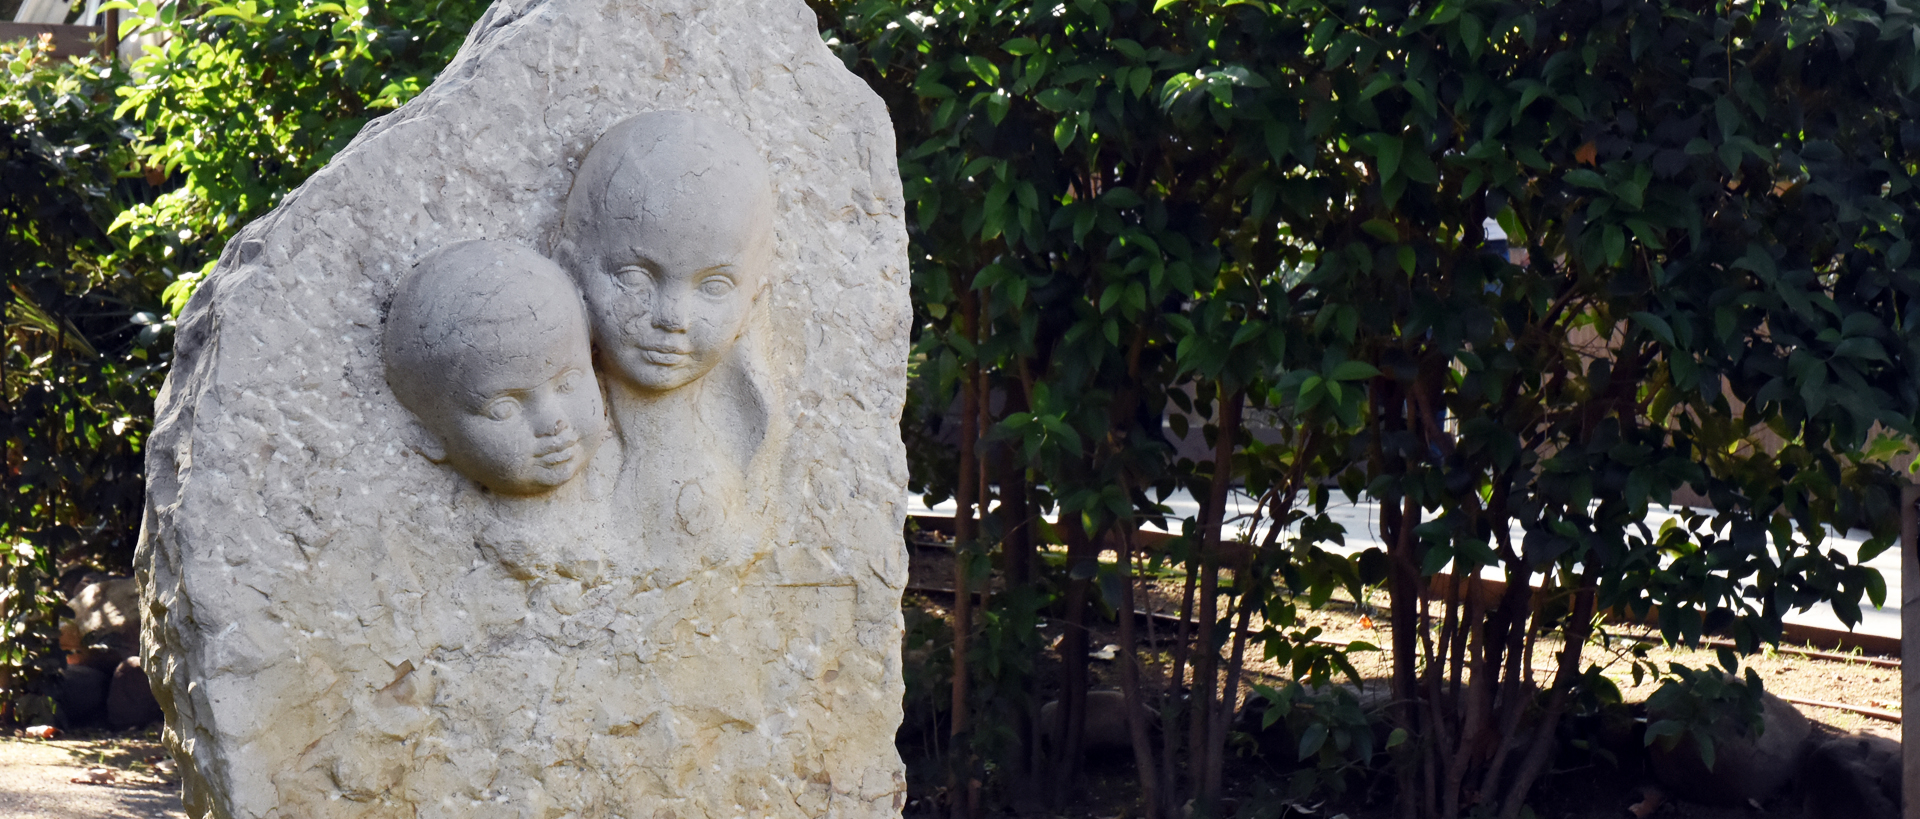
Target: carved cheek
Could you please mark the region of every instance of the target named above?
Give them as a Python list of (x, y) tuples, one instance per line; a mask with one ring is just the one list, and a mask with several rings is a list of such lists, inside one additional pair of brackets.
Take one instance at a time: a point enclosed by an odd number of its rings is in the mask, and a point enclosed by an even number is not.
[(597, 338), (604, 337), (610, 341), (613, 333), (621, 330), (624, 323), (623, 311), (618, 291), (610, 281), (604, 281), (599, 286), (591, 288), (588, 297), (589, 316), (594, 333)]

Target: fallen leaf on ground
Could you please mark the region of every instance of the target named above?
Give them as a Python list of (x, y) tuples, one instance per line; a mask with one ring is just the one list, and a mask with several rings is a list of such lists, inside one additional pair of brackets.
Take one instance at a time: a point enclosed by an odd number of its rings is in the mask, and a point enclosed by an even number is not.
[(1664, 802), (1666, 797), (1663, 791), (1656, 787), (1649, 786), (1641, 789), (1642, 800), (1627, 809), (1638, 819), (1644, 819), (1656, 811)]
[(75, 784), (106, 785), (114, 783), (119, 775), (113, 769), (98, 767), (88, 768), (86, 776), (70, 778), (70, 782)]
[(35, 725), (24, 730), (25, 735), (29, 737), (44, 740), (51, 739), (59, 733), (58, 729), (50, 725)]

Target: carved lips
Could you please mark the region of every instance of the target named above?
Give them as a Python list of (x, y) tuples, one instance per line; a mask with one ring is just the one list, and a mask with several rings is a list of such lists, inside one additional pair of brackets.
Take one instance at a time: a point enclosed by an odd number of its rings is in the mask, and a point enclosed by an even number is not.
[(537, 447), (533, 453), (534, 459), (541, 467), (552, 468), (561, 467), (573, 461), (580, 453), (581, 436), (569, 428), (560, 440)]
[(691, 349), (674, 349), (643, 345), (635, 345), (645, 360), (650, 363), (658, 366), (671, 367), (680, 365), (690, 360), (692, 356)]

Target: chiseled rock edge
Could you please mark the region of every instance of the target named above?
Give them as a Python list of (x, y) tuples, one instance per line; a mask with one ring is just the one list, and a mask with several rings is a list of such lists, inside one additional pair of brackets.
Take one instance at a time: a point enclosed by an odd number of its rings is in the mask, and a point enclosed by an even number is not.
[[(898, 813), (904, 780), (891, 738), (900, 718), (899, 613), (905, 461), (896, 426), (904, 395), (909, 312), (904, 226), (891, 130), (880, 101), (829, 54), (801, 0), (637, 3), (618, 0), (501, 1), (488, 12), (444, 75), (415, 101), (376, 122), (279, 208), (241, 232), (179, 319), (175, 361), (148, 444), (148, 506), (138, 558), (147, 667), (168, 717), (167, 741), (183, 764), (189, 815), (222, 817), (883, 815)], [(607, 125), (645, 109), (689, 109), (724, 119), (765, 149), (780, 202), (774, 275), (755, 340), (772, 395), (777, 456), (733, 510), (755, 534), (745, 549), (672, 576), (523, 583), (484, 563), (471, 547), (480, 501), (471, 486), (404, 447), (405, 415), (383, 381), (378, 355), (381, 315), (393, 284), (415, 259), (448, 241), (492, 237), (550, 250), (572, 169)]]

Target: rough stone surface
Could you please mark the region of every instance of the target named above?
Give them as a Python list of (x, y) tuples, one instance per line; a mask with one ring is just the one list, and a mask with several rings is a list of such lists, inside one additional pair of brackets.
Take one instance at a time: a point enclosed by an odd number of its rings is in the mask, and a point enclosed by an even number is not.
[[(1093, 690), (1088, 692), (1086, 706), (1087, 714), (1083, 729), (1082, 747), (1086, 754), (1132, 752), (1132, 742), (1124, 693), (1116, 690)], [(1064, 740), (1064, 727), (1061, 723), (1060, 704), (1058, 700), (1050, 700), (1042, 705), (1039, 718), (1049, 747), (1058, 748)], [(1141, 709), (1149, 726), (1157, 728), (1158, 715), (1143, 705)]]
[(1809, 754), (1800, 778), (1804, 813), (1809, 819), (1897, 819), (1902, 803), (1902, 750), (1900, 742), (1868, 734), (1837, 738), (1818, 745)]
[(58, 682), (56, 724), (67, 729), (92, 725), (99, 721), (110, 693), (111, 675), (88, 665), (70, 665), (56, 671)]
[[(416, 101), (377, 121), (276, 211), (242, 231), (179, 319), (174, 371), (162, 393), (149, 449), (149, 505), (138, 561), (147, 667), (186, 781), (185, 807), (192, 817), (715, 817), (895, 815), (905, 795), (893, 738), (901, 713), (899, 596), (904, 585), (905, 461), (896, 426), (904, 395), (909, 313), (904, 229), (892, 134), (880, 101), (829, 54), (801, 0), (503, 0), (488, 12), (444, 75)], [(618, 349), (593, 351), (611, 432), (583, 467), (548, 480), (482, 484), (494, 462), (437, 463), (422, 421), (397, 399), (382, 359), (386, 312), (401, 279), (431, 251), (473, 238), (520, 245), (557, 260), (588, 290), (613, 248), (562, 254), (571, 189), (593, 146), (618, 123), (648, 111), (685, 111), (739, 134), (764, 163), (773, 198), (764, 279), (743, 290), (739, 327), (690, 348), (701, 366), (654, 381)], [(605, 324), (635, 302), (587, 302), (597, 344), (645, 334)]]
[(108, 727), (114, 730), (126, 730), (142, 728), (161, 721), (164, 715), (153, 695), (139, 657), (130, 657), (121, 663), (113, 673), (105, 701), (105, 714)]
[(91, 575), (70, 596), (67, 602), (74, 616), (61, 622), (61, 645), (74, 662), (86, 664), (110, 675), (123, 659), (138, 654), (140, 641), (139, 592), (133, 578)]
[[(1686, 799), (1710, 804), (1743, 805), (1750, 800), (1765, 800), (1793, 783), (1805, 758), (1812, 729), (1811, 722), (1790, 703), (1772, 693), (1762, 693), (1762, 729), (1758, 736), (1748, 735), (1742, 722), (1730, 720), (1715, 725), (1712, 732), (1715, 749), (1715, 766), (1709, 771), (1703, 763), (1694, 740), (1685, 736), (1671, 748), (1658, 741), (1648, 746), (1650, 767), (1662, 784)], [(1660, 719), (1662, 715), (1654, 712), (1649, 719)]]

